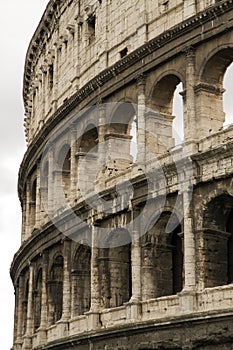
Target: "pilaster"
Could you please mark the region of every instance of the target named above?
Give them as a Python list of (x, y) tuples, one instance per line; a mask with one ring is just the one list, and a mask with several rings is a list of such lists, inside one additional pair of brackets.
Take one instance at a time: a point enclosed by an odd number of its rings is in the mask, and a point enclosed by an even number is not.
[(77, 146), (77, 128), (75, 123), (71, 125), (70, 134), (71, 132), (71, 151), (70, 156), (71, 154), (70, 167), (70, 193), (71, 203), (74, 204), (75, 204), (75, 200), (77, 197), (77, 164), (76, 160)]
[(29, 271), (29, 287), (28, 292), (27, 311), (26, 330), (26, 331), (23, 342), (23, 350), (31, 350), (32, 346), (32, 338), (34, 325), (33, 324), (33, 279), (34, 269), (32, 264), (30, 262)]
[(142, 164), (145, 162), (146, 154), (146, 130), (145, 118), (146, 106), (145, 87), (146, 85), (145, 76), (140, 76), (137, 81), (138, 96), (138, 100), (137, 121), (137, 137), (138, 149), (137, 162)]
[(42, 344), (46, 342), (46, 329), (48, 325), (48, 313), (47, 304), (48, 300), (47, 291), (48, 268), (48, 254), (47, 252), (43, 252), (42, 261), (43, 261), (42, 278), (42, 282), (41, 301), (41, 319), (40, 326), (38, 331), (39, 343)]
[(64, 272), (63, 270), (64, 275), (63, 286), (63, 306), (62, 321), (67, 321), (70, 319), (71, 315), (71, 242), (69, 239), (65, 239), (63, 245), (64, 266)]
[(184, 142), (191, 141), (196, 137), (196, 123), (195, 100), (195, 94), (194, 90), (195, 82), (195, 52), (193, 48), (189, 47), (186, 51), (186, 92), (185, 96), (186, 100), (185, 106), (186, 105), (184, 116)]

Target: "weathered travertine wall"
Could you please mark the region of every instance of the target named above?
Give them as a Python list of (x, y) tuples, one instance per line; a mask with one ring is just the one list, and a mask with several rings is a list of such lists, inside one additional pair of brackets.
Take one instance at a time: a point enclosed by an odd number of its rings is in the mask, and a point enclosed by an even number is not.
[[(22, 245), (15, 255), (11, 268), (11, 274), (15, 290), (15, 305), (14, 350), (70, 349), (107, 350), (197, 349), (202, 350), (233, 349), (233, 180), (233, 126), (224, 127), (225, 115), (223, 108), (223, 78), (227, 68), (233, 61), (233, 1), (154, 0), (50, 1), (50, 2), (30, 44), (26, 60), (24, 83), (24, 95), (28, 147), (19, 171), (19, 195), (22, 207)], [(174, 128), (173, 101), (176, 88), (181, 83), (183, 108), (184, 138), (176, 147), (172, 132)], [(138, 148), (132, 153), (133, 138)]]
[(84, 1), (65, 1), (51, 1), (31, 42), (27, 55), (25, 77), (24, 96), (26, 112), (26, 133), (29, 143), (41, 127), (64, 102), (89, 81), (102, 71), (120, 60), (123, 55), (131, 53), (140, 46), (186, 19), (207, 8), (216, 2), (203, 0), (197, 2), (193, 0), (180, 0), (158, 1), (149, 0), (143, 1), (100, 1), (96, 0)]

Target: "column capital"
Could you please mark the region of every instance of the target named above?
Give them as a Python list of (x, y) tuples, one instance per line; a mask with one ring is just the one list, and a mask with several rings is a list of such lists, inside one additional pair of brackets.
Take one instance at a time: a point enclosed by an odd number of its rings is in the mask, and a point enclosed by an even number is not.
[(143, 74), (142, 74), (138, 76), (137, 81), (137, 85), (139, 89), (140, 87), (144, 89), (146, 84), (146, 76)]
[(71, 136), (75, 136), (76, 138), (77, 128), (77, 123), (76, 122), (72, 122), (69, 127), (71, 134)]
[(184, 49), (184, 50), (186, 57), (187, 61), (189, 59), (191, 60), (195, 58), (195, 54), (196, 50), (193, 46), (186, 46)]

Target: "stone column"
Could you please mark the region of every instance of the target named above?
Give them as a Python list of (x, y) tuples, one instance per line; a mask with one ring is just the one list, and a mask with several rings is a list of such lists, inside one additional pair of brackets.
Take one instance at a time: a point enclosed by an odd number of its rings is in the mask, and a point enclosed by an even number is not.
[(26, 223), (27, 225), (26, 221), (27, 217), (26, 208), (27, 200), (25, 195), (24, 194), (22, 201), (22, 226), (21, 241), (24, 241), (25, 240), (26, 232)]
[(35, 216), (35, 227), (38, 228), (40, 227), (41, 219), (41, 206), (40, 189), (40, 166), (38, 163), (37, 168), (37, 178), (36, 195), (36, 199)]
[(191, 206), (192, 206), (191, 198), (192, 194), (189, 189), (188, 189), (183, 192), (183, 197), (184, 219), (184, 261), (185, 277), (184, 290), (193, 290), (196, 286), (195, 263), (195, 242), (193, 224), (192, 210)]
[(46, 329), (48, 325), (48, 315), (47, 304), (48, 300), (47, 289), (48, 269), (48, 253), (44, 251), (42, 258), (43, 263), (42, 276), (42, 282), (41, 301), (41, 318), (39, 330), (39, 335), (40, 341), (38, 342), (42, 343), (46, 342)]
[(49, 146), (48, 157), (48, 165), (49, 163), (48, 170), (48, 199), (47, 204), (48, 202), (47, 209), (47, 213), (50, 218), (53, 214), (54, 208), (53, 204), (54, 198), (54, 178), (53, 180), (54, 172), (54, 165), (53, 150), (52, 145)]
[(69, 239), (65, 239), (63, 245), (64, 266), (63, 277), (63, 306), (62, 319), (63, 321), (67, 321), (70, 319), (71, 315), (71, 242)]
[(90, 330), (98, 329), (99, 325), (99, 310), (100, 306), (99, 287), (99, 277), (98, 256), (98, 227), (92, 225), (92, 242), (91, 263), (91, 304), (90, 311), (86, 313), (88, 317), (88, 326)]
[(23, 308), (22, 304), (23, 300), (23, 278), (20, 274), (19, 279), (18, 294), (17, 296), (18, 300), (17, 317), (17, 338), (16, 342), (19, 343), (23, 342), (22, 341), (22, 334), (23, 316)]
[(102, 103), (100, 101), (99, 108), (99, 130), (98, 134), (99, 138), (98, 151), (98, 173), (101, 174), (106, 160), (105, 159), (106, 152), (105, 148), (105, 144), (106, 124), (106, 106)]
[(27, 180), (26, 185), (26, 214), (25, 231), (25, 241), (30, 235), (30, 229), (31, 231), (30, 222), (30, 182), (31, 181)]
[(73, 63), (74, 67), (74, 77), (72, 81), (73, 89), (75, 91), (77, 91), (79, 89), (79, 85), (80, 67), (80, 62), (79, 51), (81, 39), (81, 23), (82, 23), (80, 18), (78, 14), (76, 18), (77, 22), (76, 27), (74, 31), (74, 47), (73, 45), (74, 55), (73, 53), (74, 61)]
[(98, 257), (98, 249), (99, 251), (98, 244), (98, 227), (94, 226), (92, 226), (92, 241), (91, 262), (91, 306), (90, 311), (94, 312), (98, 311), (100, 306), (99, 293), (99, 278)]
[(33, 334), (34, 327), (33, 322), (33, 277), (34, 271), (33, 266), (34, 265), (30, 264), (29, 269), (29, 288), (28, 292), (27, 311), (26, 329), (25, 338), (24, 336), (23, 350), (31, 350), (32, 348), (32, 343), (31, 345), (32, 340), (31, 338)]
[(57, 50), (57, 46), (55, 43), (55, 49), (50, 51), (50, 56), (51, 61), (50, 62), (53, 67), (53, 78), (52, 95), (52, 99), (51, 103), (52, 103), (53, 112), (55, 112), (57, 109), (57, 94), (58, 96), (57, 89), (59, 73), (58, 56)]
[(183, 289), (179, 295), (180, 297), (179, 301), (181, 310), (183, 312), (191, 311), (195, 309), (196, 305), (196, 299), (195, 295), (196, 291), (196, 265), (195, 244), (195, 240), (193, 223), (192, 210), (192, 202), (191, 198), (192, 194), (190, 189), (186, 188), (183, 193), (183, 207), (184, 213), (183, 226), (184, 236), (183, 234), (184, 254), (184, 285)]
[(141, 257), (140, 236), (140, 221), (139, 219), (140, 211), (138, 208), (134, 208), (133, 211), (133, 234), (132, 239), (131, 254), (131, 258), (132, 280), (132, 296), (130, 301), (132, 302), (141, 300)]
[(184, 142), (191, 141), (195, 138), (196, 132), (196, 125), (195, 102), (195, 94), (194, 90), (195, 82), (195, 52), (192, 48), (188, 48), (186, 52), (186, 112), (184, 115)]
[(79, 275), (77, 270), (72, 270), (71, 273), (71, 319), (78, 315), (77, 304), (76, 298), (78, 297), (77, 293), (77, 289), (76, 282)]
[(138, 101), (137, 122), (137, 141), (138, 147), (137, 162), (143, 164), (144, 164), (146, 155), (146, 148), (145, 150), (146, 144), (145, 121), (146, 104), (145, 89), (145, 77), (141, 75), (138, 79), (137, 83), (138, 93)]
[(77, 147), (77, 131), (76, 124), (72, 124), (71, 129), (71, 153), (70, 172), (70, 193), (71, 203), (74, 204), (75, 204), (75, 200), (77, 197), (77, 163), (76, 159)]

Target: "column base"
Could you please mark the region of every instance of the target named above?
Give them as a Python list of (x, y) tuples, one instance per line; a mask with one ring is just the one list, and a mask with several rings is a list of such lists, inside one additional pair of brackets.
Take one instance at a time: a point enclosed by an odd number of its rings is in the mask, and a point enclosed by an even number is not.
[(22, 350), (31, 350), (32, 348), (32, 337), (30, 336), (25, 336), (23, 339), (23, 341)]
[(11, 350), (22, 350), (22, 344), (23, 342), (19, 340), (17, 340), (14, 344)]
[(101, 327), (100, 318), (100, 313), (97, 311), (93, 311), (91, 310), (85, 313), (86, 317), (87, 315), (88, 330), (95, 330), (100, 328)]
[(179, 300), (180, 311), (186, 313), (184, 312), (190, 313), (188, 312), (193, 312), (196, 308), (196, 291), (192, 289), (193, 290), (184, 289), (184, 290), (179, 293), (178, 292)]
[(46, 344), (47, 340), (47, 333), (45, 329), (41, 329), (39, 328), (37, 332), (37, 334), (38, 344), (41, 345)]
[(142, 311), (141, 302), (137, 299), (133, 298), (128, 302), (123, 304), (126, 306), (126, 313), (127, 321), (133, 322), (137, 322), (140, 321), (142, 313)]

